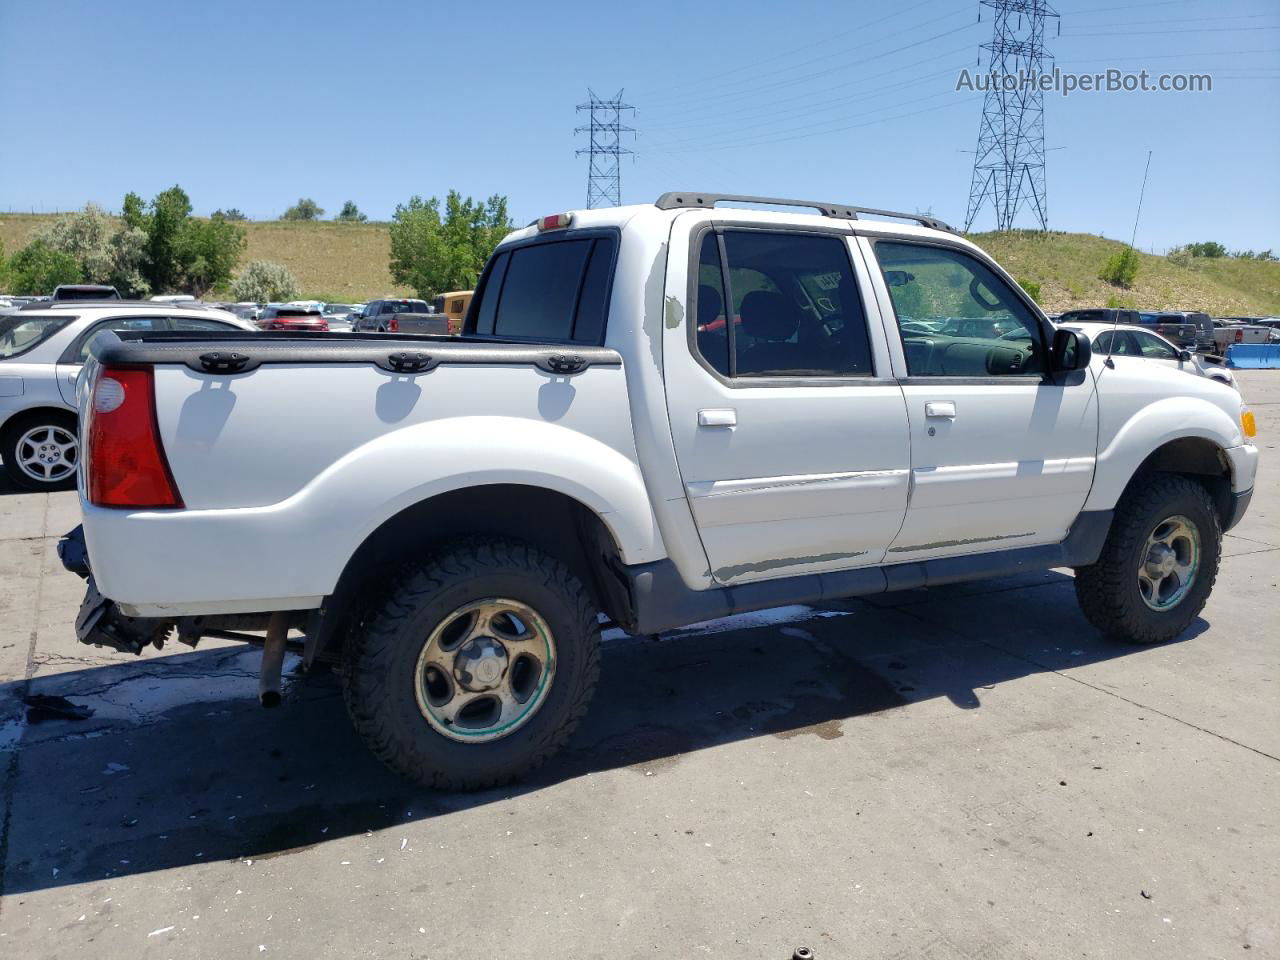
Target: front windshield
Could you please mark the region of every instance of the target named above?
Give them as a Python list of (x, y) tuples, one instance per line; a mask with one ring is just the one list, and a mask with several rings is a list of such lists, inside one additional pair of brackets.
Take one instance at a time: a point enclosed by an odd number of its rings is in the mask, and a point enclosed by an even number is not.
[(0, 317), (0, 359), (7, 359), (27, 353), (51, 337), (76, 318), (69, 316), (24, 316), (19, 313)]

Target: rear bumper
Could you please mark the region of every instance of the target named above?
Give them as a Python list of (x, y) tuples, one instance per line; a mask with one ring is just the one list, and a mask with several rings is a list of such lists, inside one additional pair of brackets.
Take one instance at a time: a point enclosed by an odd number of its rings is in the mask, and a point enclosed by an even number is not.
[(91, 573), (81, 525), (77, 526), (60, 540), (57, 548), (60, 559), (65, 569), (87, 580), (86, 591), (75, 621), (77, 639), (82, 643), (139, 655), (145, 647), (154, 643), (159, 646), (172, 625), (172, 621), (126, 617), (114, 602), (102, 596)]

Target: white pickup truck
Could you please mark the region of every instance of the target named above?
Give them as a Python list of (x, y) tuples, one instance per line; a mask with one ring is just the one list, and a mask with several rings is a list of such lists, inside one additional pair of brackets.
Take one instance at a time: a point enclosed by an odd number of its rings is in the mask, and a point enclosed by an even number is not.
[(1104, 634), (1141, 643), (1172, 639), (1200, 613), (1217, 575), (1221, 534), (1243, 515), (1255, 481), (1254, 419), (1232, 388), (1128, 357), (1094, 355), (1085, 336), (1054, 328), (1011, 278), (974, 245), (931, 218), (817, 203), (680, 192), (643, 205), (551, 215), (507, 236), (484, 269), (461, 337), (101, 334), (80, 392), (86, 452), (80, 476), (87, 564), (69, 539), (64, 561), (92, 579), (78, 625), (81, 640), (134, 651), (167, 635), (253, 638), (264, 644), (263, 701), (277, 700), (279, 663), (289, 630), (301, 632), (305, 659), (338, 663), (352, 720), (376, 753), (398, 771), (438, 788), (481, 788), (515, 778), (563, 744), (585, 711), (596, 682), (601, 625), (645, 635), (738, 612), (1070, 566), (1085, 615)]

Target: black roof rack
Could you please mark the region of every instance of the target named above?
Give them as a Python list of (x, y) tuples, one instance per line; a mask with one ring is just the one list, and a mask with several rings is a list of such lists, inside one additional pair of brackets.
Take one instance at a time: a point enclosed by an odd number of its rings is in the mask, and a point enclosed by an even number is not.
[(859, 215), (880, 216), (912, 221), (931, 229), (955, 233), (954, 229), (939, 219), (925, 215), (822, 202), (746, 195), (689, 192), (665, 192), (654, 202), (657, 207), (664, 210), (682, 208), (713, 208), (719, 202), (725, 201), (809, 208), (816, 209), (825, 216), (854, 220), (859, 219)]

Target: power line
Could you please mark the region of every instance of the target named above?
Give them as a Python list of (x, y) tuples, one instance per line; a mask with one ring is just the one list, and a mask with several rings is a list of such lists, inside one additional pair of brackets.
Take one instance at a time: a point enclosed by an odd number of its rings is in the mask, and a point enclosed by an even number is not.
[[(824, 45), (830, 43), (856, 32), (865, 31), (881, 23), (902, 17), (911, 12), (936, 1), (934, 0), (923, 0), (921, 2), (901, 10), (896, 9), (891, 13), (878, 19), (781, 52), (762, 59), (755, 59), (750, 62), (719, 73), (708, 75), (701, 78), (656, 88), (654, 92), (660, 94), (653, 102), (663, 103), (669, 101), (673, 97), (660, 95), (667, 90), (679, 90), (681, 99), (685, 96), (691, 85), (700, 85), (747, 70), (753, 71), (761, 65), (785, 58), (795, 53), (812, 50), (815, 45)], [(845, 56), (849, 51), (843, 50), (836, 53), (800, 62), (787, 70), (834, 56)]]
[(1192, 33), (1202, 34), (1206, 33), (1272, 30), (1280, 29), (1280, 25), (1275, 26), (1267, 25), (1253, 25), (1242, 27), (1202, 28), (1177, 28), (1169, 30), (1161, 30), (1134, 32), (1123, 31), (1115, 32), (1099, 32), (1063, 34), (1060, 38), (1064, 40), (1078, 38), (1106, 37), (1125, 38), (1173, 34)]
[[(969, 232), (979, 212), (989, 202), (994, 209), (998, 231), (1011, 230), (1021, 209), (1027, 208), (1034, 215), (1042, 231), (1047, 229), (1047, 210), (1044, 137), (1044, 94), (1038, 85), (1016, 85), (1012, 91), (994, 83), (985, 93), (964, 230)], [(1044, 48), (1045, 20), (1059, 16), (1044, 0), (980, 0), (995, 12), (992, 41), (981, 46), (990, 53), (990, 72), (1005, 76), (1042, 75), (1044, 61), (1053, 57)]]
[(633, 152), (621, 146), (622, 134), (633, 133), (635, 128), (621, 124), (622, 111), (634, 111), (634, 107), (622, 102), (622, 89), (610, 100), (599, 99), (590, 88), (588, 102), (577, 105), (576, 112), (589, 111), (589, 124), (575, 128), (575, 134), (588, 133), (588, 147), (575, 150), (575, 156), (588, 155), (588, 175), (587, 208), (621, 205), (620, 176), (620, 157)]

